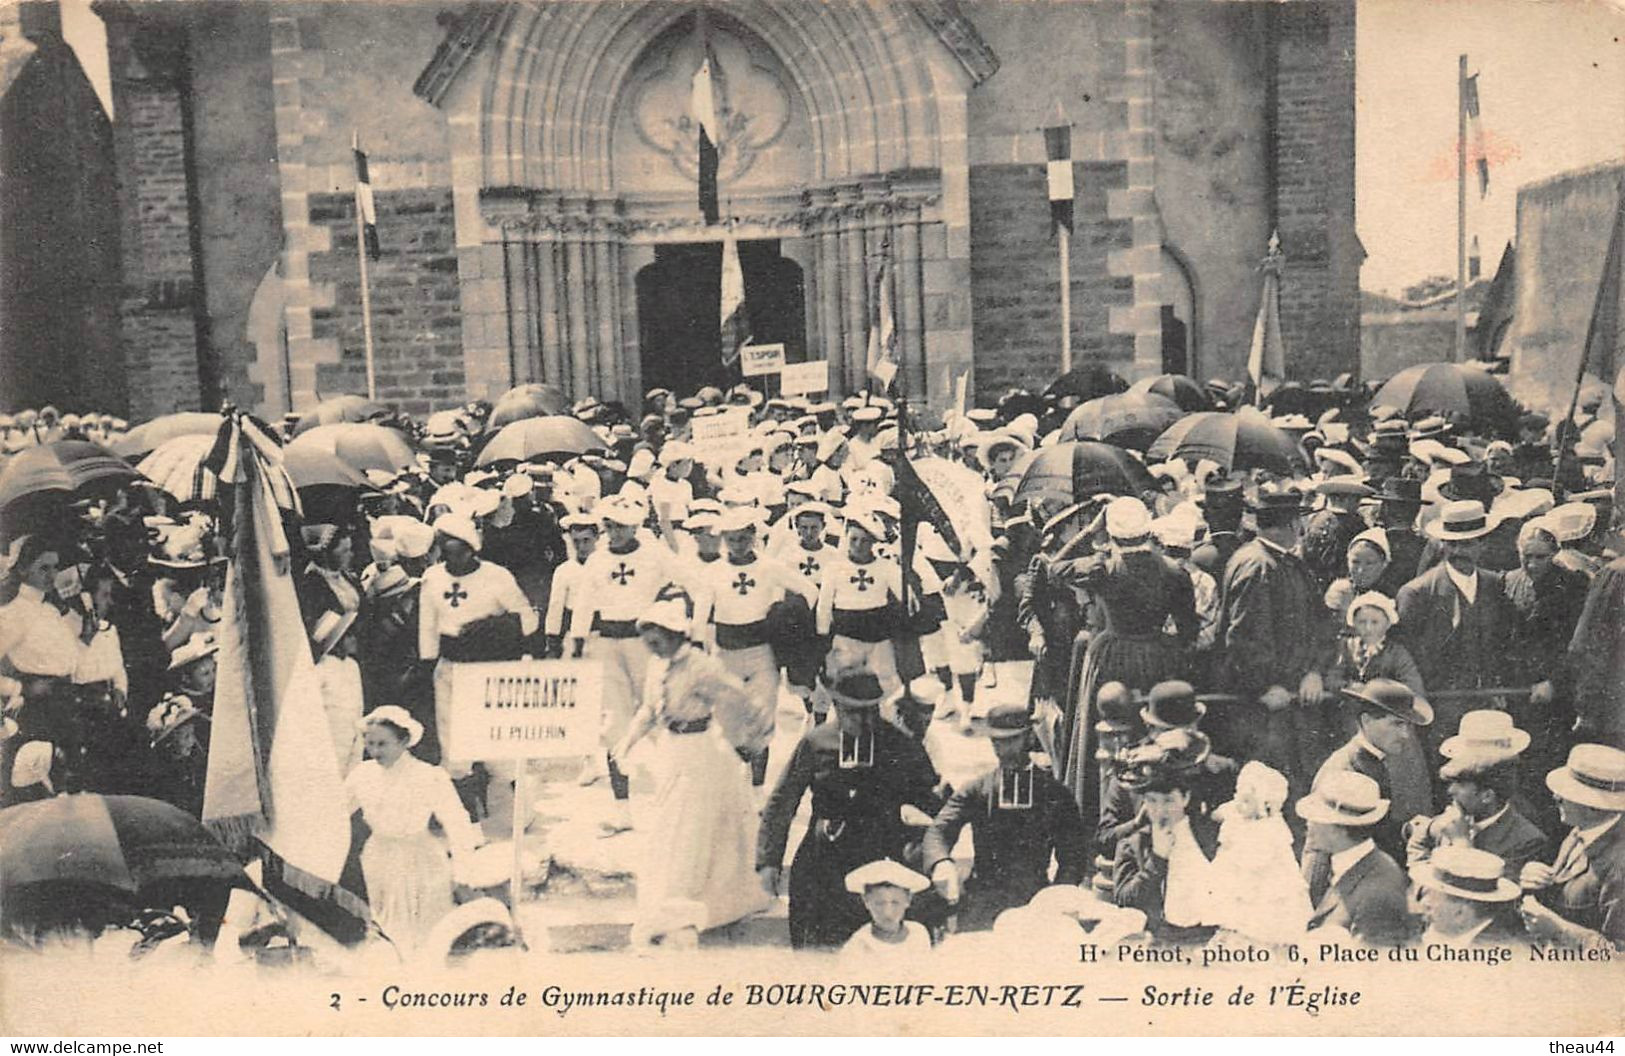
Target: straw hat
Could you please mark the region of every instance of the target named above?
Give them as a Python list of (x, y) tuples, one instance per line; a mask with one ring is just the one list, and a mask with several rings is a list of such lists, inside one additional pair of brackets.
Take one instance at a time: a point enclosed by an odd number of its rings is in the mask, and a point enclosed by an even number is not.
[(1306, 822), (1351, 827), (1362, 827), (1374, 824), (1387, 815), (1391, 801), (1381, 797), (1379, 785), (1370, 778), (1352, 771), (1332, 771), (1323, 776), (1308, 795), (1298, 800), (1295, 806), (1296, 814)]
[(1599, 744), (1579, 744), (1571, 748), (1566, 765), (1550, 772), (1546, 778), (1546, 784), (1553, 793), (1566, 800), (1605, 811), (1625, 812), (1625, 751)]
[(1455, 897), (1480, 902), (1508, 902), (1518, 899), (1522, 893), (1519, 884), (1504, 876), (1505, 862), (1501, 857), (1490, 852), (1462, 845), (1445, 845), (1435, 849), (1429, 859), (1419, 862), (1410, 868), (1410, 875), (1420, 887), (1430, 888)]

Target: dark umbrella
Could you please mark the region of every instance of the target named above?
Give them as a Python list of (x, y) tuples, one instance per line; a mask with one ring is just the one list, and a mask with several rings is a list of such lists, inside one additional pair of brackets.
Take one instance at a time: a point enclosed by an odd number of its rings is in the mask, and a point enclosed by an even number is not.
[(1209, 394), (1205, 388), (1193, 378), (1180, 374), (1165, 373), (1138, 381), (1129, 386), (1128, 392), (1158, 395), (1169, 400), (1185, 411), (1198, 411), (1211, 410), (1213, 405)]
[(395, 429), (371, 423), (340, 423), (316, 427), (299, 435), (287, 445), (286, 453), (309, 449), (333, 455), (348, 466), (362, 472), (370, 469), (398, 473), (416, 464), (416, 456), (409, 442)]
[(1093, 441), (1076, 441), (1061, 443), (1040, 449), (1027, 465), (1015, 492), (1015, 499), (1028, 501), (1043, 496), (1073, 503), (1098, 494), (1135, 495), (1155, 487), (1153, 479), (1141, 463), (1121, 448)]
[(1255, 408), (1244, 407), (1236, 412), (1199, 412), (1178, 420), (1153, 443), (1146, 453), (1150, 461), (1178, 458), (1212, 460), (1228, 472), (1234, 469), (1262, 468), (1285, 475), (1303, 463), (1302, 453), (1290, 436), (1270, 423), (1266, 416)]
[(1075, 408), (1061, 428), (1059, 439), (1064, 441), (1081, 440), (1095, 440), (1142, 451), (1184, 414), (1180, 408), (1163, 396), (1132, 392), (1098, 397)]
[(493, 431), (513, 422), (529, 418), (550, 416), (566, 413), (570, 403), (561, 391), (554, 387), (538, 383), (530, 383), (513, 388), (498, 399), (491, 411), (486, 427)]
[(26, 496), (48, 491), (75, 492), (90, 486), (113, 486), (137, 479), (139, 475), (129, 464), (102, 446), (83, 440), (58, 440), (24, 450), (8, 460), (0, 471), (0, 509)]
[(169, 909), (186, 890), (235, 886), (254, 890), (236, 858), (192, 816), (168, 803), (140, 796), (79, 794), (61, 796), (0, 810), (0, 910), (14, 926), (27, 907), (54, 907), (72, 893), (98, 892), (143, 908), (144, 899), (154, 899), (154, 908)]
[(1503, 431), (1517, 416), (1516, 405), (1498, 378), (1480, 367), (1451, 363), (1435, 363), (1409, 367), (1397, 373), (1380, 388), (1372, 399), (1372, 404), (1396, 407), (1411, 421), (1431, 415), (1443, 416), (1493, 432)]
[(135, 460), (153, 451), (165, 442), (179, 436), (194, 435), (207, 435), (212, 438), (218, 433), (222, 420), (221, 415), (199, 412), (179, 412), (158, 417), (138, 425), (125, 434), (113, 440), (108, 446), (113, 453), (125, 459)]
[(603, 441), (588, 425), (566, 414), (546, 417), (528, 418), (506, 425), (490, 439), (478, 456), (477, 465), (486, 465), (496, 462), (566, 458), (592, 451), (602, 451), (606, 449)]
[(343, 395), (326, 400), (301, 417), (293, 431), (296, 436), (322, 425), (335, 424), (345, 422), (365, 422), (388, 416), (390, 410), (381, 404), (358, 395)]
[(1101, 396), (1124, 392), (1129, 384), (1122, 378), (1098, 363), (1090, 363), (1062, 374), (1049, 384), (1044, 391), (1043, 396), (1059, 398), (1070, 395), (1081, 400), (1089, 400)]

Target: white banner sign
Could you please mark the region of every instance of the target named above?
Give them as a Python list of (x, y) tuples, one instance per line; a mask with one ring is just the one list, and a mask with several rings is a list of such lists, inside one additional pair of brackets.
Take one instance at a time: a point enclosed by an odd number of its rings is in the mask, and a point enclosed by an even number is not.
[(740, 348), (740, 362), (742, 375), (747, 377), (758, 376), (780, 372), (785, 367), (785, 347), (781, 342), (772, 344), (745, 345)]
[(785, 364), (780, 373), (780, 394), (786, 396), (808, 395), (824, 392), (830, 388), (828, 362), (823, 360), (796, 364)]
[(446, 758), (484, 760), (585, 756), (600, 752), (602, 693), (601, 665), (587, 660), (521, 660), (454, 665), (448, 732), (442, 731)]
[(749, 429), (750, 408), (738, 407), (725, 410), (718, 414), (693, 418), (691, 422), (691, 439), (697, 443), (728, 439), (745, 434)]

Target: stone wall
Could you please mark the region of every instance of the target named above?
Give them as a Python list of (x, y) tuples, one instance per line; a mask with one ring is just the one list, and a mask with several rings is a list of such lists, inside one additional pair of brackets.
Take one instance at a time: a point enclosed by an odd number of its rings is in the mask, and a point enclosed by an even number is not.
[[(424, 189), (376, 192), (375, 201), (381, 247), (380, 259), (369, 263), (378, 399), (415, 415), (463, 401), (465, 382), (459, 309), (459, 288), (451, 191)], [(313, 284), (333, 291), (332, 304), (312, 311), (313, 337), (341, 349), (337, 362), (320, 364), (317, 373), (318, 396), (366, 392), (364, 339), (353, 194), (324, 192), (309, 196), (309, 224), (323, 230), (330, 251), (310, 254), (309, 273)]]

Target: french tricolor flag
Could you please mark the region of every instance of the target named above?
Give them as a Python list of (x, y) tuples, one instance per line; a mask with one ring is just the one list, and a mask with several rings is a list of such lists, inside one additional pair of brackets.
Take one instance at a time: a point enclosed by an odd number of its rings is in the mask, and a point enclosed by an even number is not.
[(376, 224), (376, 215), (370, 179), (367, 154), (360, 148), (358, 132), (353, 134), (352, 147), (356, 170), (356, 186), (355, 193), (357, 212), (362, 224), (362, 234), (367, 258), (376, 261), (381, 256)]

